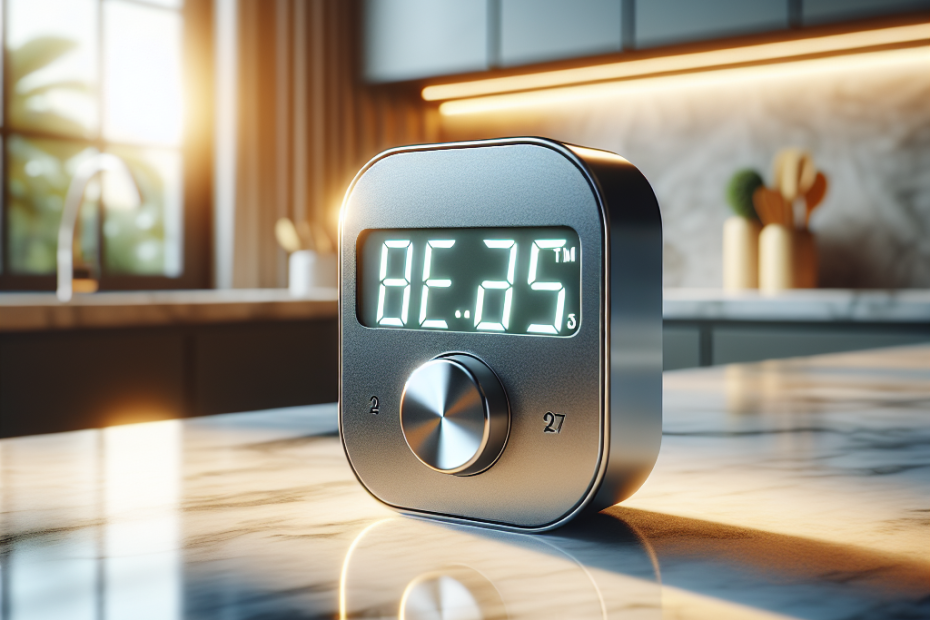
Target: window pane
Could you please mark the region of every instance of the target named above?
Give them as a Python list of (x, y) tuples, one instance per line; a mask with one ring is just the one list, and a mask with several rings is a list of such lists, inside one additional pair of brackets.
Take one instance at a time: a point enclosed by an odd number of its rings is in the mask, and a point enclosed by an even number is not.
[(104, 5), (104, 94), (105, 102), (104, 137), (109, 140), (152, 143), (175, 146), (180, 144), (182, 128), (181, 61), (181, 17), (179, 13), (142, 5), (108, 0)]
[(8, 0), (8, 34), (7, 45), (9, 57), (9, 120), (14, 129), (30, 129), (86, 137), (93, 135), (97, 127), (97, 4), (92, 0)]
[[(28, 139), (14, 134), (8, 141), (9, 170), (8, 195), (8, 235), (10, 271), (22, 274), (50, 274), (55, 272), (56, 262), (57, 234), (66, 193), (76, 166), (85, 158), (93, 155), (96, 151), (87, 145), (63, 141)], [(96, 268), (97, 240), (96, 227), (96, 202), (99, 196), (99, 186), (93, 183), (87, 188), (75, 244), (75, 267)]]
[(142, 195), (142, 206), (137, 206), (125, 198), (125, 185), (122, 189), (110, 176), (104, 178), (103, 190), (105, 209), (104, 233), (106, 238), (105, 261), (108, 271), (113, 273), (179, 276), (182, 271), (182, 160), (179, 151), (166, 149), (142, 149), (123, 147), (108, 150), (122, 158), (130, 168)]

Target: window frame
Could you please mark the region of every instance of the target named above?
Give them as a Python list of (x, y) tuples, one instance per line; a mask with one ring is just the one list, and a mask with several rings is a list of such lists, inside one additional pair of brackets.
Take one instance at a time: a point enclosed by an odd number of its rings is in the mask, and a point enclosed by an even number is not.
[[(102, 216), (97, 218), (97, 235), (101, 257), (100, 272), (93, 275), (98, 282), (100, 291), (189, 289), (210, 288), (212, 277), (212, 204), (213, 78), (213, 25), (211, 0), (184, 0), (181, 8), (162, 7), (143, 0), (117, 0), (122, 2), (180, 13), (182, 21), (183, 138), (178, 150), (182, 158), (182, 273), (177, 277), (108, 273), (103, 257), (106, 250)], [(2, 121), (0, 127), (1, 191), (0, 218), (0, 292), (21, 291), (55, 291), (57, 282), (57, 274), (10, 274), (9, 211), (10, 202), (8, 140), (13, 134), (29, 139), (49, 139), (94, 147), (103, 152), (107, 147), (166, 148), (162, 145), (104, 140), (102, 117), (94, 137), (86, 138), (60, 135), (39, 130), (14, 130), (9, 126), (10, 65), (8, 49), (8, 0), (0, 0), (0, 20), (2, 31)], [(100, 51), (97, 88), (98, 110), (102, 109), (103, 59), (103, 4), (109, 0), (96, 0), (98, 7), (97, 46)]]

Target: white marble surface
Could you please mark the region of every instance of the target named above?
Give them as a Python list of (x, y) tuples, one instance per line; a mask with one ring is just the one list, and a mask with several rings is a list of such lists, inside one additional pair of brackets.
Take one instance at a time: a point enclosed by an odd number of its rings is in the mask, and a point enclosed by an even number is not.
[(293, 296), (285, 289), (241, 289), (105, 292), (90, 294), (78, 294), (69, 302), (61, 303), (53, 293), (0, 293), (0, 331), (150, 326), (159, 325), (227, 322), (257, 320), (285, 320), (335, 317), (337, 293), (335, 288), (311, 289), (305, 296)]
[(788, 291), (770, 297), (756, 292), (729, 293), (718, 289), (665, 289), (663, 296), (663, 315), (666, 320), (723, 320), (746, 321), (799, 321), (905, 323), (930, 324), (930, 289), (886, 291), (876, 290), (845, 290), (829, 289)]
[(337, 436), (334, 405), (163, 422), (0, 441), (0, 612), (4, 619), (101, 618), (109, 619), (390, 618), (430, 618), (437, 596), (459, 604), (457, 618), (814, 619), (925, 618), (930, 612), (930, 347), (914, 347), (665, 374), (665, 436), (657, 467), (643, 488), (626, 503), (547, 535), (529, 536), (454, 527), (395, 515), (365, 493), (351, 474)]
[(820, 286), (834, 288), (930, 288), (930, 96), (930, 49), (925, 47), (869, 57), (859, 56), (804, 63), (792, 63), (731, 73), (704, 73), (692, 79), (673, 78), (590, 89), (564, 101), (548, 103), (541, 99), (513, 109), (441, 118), (441, 138), (451, 140), (521, 135), (538, 135), (619, 153), (638, 166), (653, 185), (662, 211), (665, 241), (665, 287), (722, 287), (722, 225), (730, 213), (723, 196), (727, 182), (737, 169), (756, 167), (771, 184), (771, 159), (780, 148), (806, 147), (830, 180), (830, 190), (811, 220), (820, 256)]

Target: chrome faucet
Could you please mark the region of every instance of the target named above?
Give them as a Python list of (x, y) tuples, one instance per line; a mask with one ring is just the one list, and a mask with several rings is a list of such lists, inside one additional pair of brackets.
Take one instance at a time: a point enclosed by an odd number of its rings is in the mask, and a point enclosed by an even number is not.
[(70, 301), (72, 297), (73, 261), (73, 241), (75, 225), (86, 187), (93, 177), (102, 172), (121, 173), (127, 177), (133, 190), (133, 199), (136, 204), (141, 204), (141, 194), (133, 176), (123, 160), (113, 154), (101, 153), (83, 161), (78, 165), (68, 189), (58, 232), (57, 259), (57, 297), (62, 302)]

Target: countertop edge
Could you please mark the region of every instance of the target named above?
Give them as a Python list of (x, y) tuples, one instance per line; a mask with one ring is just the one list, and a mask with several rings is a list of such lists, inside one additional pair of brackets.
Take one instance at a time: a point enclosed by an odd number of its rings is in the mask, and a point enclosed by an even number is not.
[(105, 294), (76, 298), (74, 302), (64, 304), (53, 301), (34, 303), (36, 295), (25, 297), (20, 301), (33, 303), (0, 304), (0, 333), (73, 330), (195, 325), (263, 321), (290, 321), (335, 318), (337, 313), (336, 289), (320, 289), (306, 297), (293, 297), (277, 292), (254, 295), (221, 293), (212, 296), (203, 292)]
[(719, 290), (691, 289), (665, 289), (663, 304), (663, 316), (666, 321), (750, 321), (777, 322), (828, 322), (914, 324), (930, 325), (930, 290), (900, 290), (892, 291), (870, 290), (832, 290), (828, 289), (787, 291), (776, 296), (766, 296), (756, 292), (727, 293)]
[[(304, 297), (291, 296), (286, 289), (256, 289), (120, 292), (79, 295), (71, 302), (62, 304), (51, 293), (14, 293), (0, 295), (0, 333), (216, 324), (257, 321), (288, 321), (333, 318), (337, 316), (337, 290), (333, 288), (313, 289)], [(864, 323), (913, 326), (922, 328), (930, 326), (930, 290), (862, 291), (831, 289), (789, 291), (777, 296), (764, 296), (755, 291), (730, 293), (715, 289), (665, 289), (663, 303), (663, 316), (666, 323), (714, 321), (798, 323)]]

